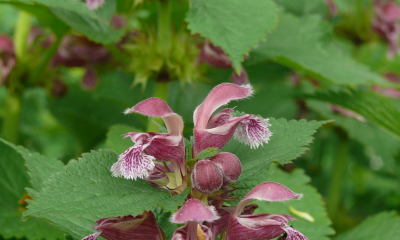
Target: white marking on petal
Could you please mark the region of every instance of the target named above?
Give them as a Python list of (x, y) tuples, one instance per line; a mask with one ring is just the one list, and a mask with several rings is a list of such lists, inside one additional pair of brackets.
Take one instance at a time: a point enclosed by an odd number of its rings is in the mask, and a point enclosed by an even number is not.
[(237, 140), (247, 145), (250, 145), (251, 148), (257, 148), (261, 145), (262, 146), (264, 142), (268, 143), (270, 136), (272, 136), (272, 132), (267, 128), (272, 125), (268, 124), (269, 119), (265, 119), (253, 116), (252, 117), (245, 119), (240, 122), (240, 126), (236, 130), (234, 136)]
[(125, 152), (120, 155), (118, 161), (111, 166), (111, 171), (114, 177), (122, 176), (127, 179), (136, 179), (137, 177), (141, 178), (148, 177), (150, 172), (155, 166), (154, 162), (152, 161), (156, 159), (152, 156), (143, 154), (143, 145), (135, 145), (126, 150)]
[(82, 240), (97, 240), (97, 238), (101, 233), (102, 232), (98, 232), (91, 234), (83, 238)]
[(306, 237), (300, 232), (292, 227), (289, 226), (285, 224), (283, 224), (282, 229), (286, 232), (287, 236), (286, 239), (289, 240), (310, 240)]

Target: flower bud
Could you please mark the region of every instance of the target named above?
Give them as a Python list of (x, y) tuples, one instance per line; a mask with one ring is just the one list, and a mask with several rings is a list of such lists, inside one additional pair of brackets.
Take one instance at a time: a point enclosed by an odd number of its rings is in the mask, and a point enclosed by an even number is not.
[(227, 152), (221, 152), (210, 159), (213, 163), (221, 168), (223, 175), (223, 185), (225, 186), (230, 184), (236, 182), (240, 175), (242, 170), (241, 163), (237, 156), (231, 153)]
[(215, 164), (209, 160), (204, 159), (199, 161), (195, 164), (191, 177), (193, 188), (200, 192), (204, 194), (209, 194), (214, 192), (220, 189), (222, 185), (223, 181), (223, 174), (221, 169)]

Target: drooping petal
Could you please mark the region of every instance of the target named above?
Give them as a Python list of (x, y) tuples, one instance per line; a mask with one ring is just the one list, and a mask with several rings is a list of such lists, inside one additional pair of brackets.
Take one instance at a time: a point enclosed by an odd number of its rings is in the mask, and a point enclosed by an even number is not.
[(286, 233), (287, 235), (286, 240), (307, 240), (309, 239), (302, 234), (302, 233), (295, 229), (285, 224), (281, 226), (283, 227), (282, 228)]
[(210, 40), (206, 40), (202, 47), (197, 60), (199, 64), (205, 63), (215, 67), (222, 68), (231, 68), (232, 64), (227, 55), (221, 48), (216, 46), (212, 44)]
[(215, 240), (217, 236), (221, 233), (226, 230), (228, 225), (230, 216), (233, 211), (234, 211), (234, 207), (222, 207), (217, 209), (217, 212), (220, 217), (220, 218), (210, 223), (209, 222), (205, 222), (204, 225), (208, 227), (211, 230), (212, 234), (212, 240)]
[(264, 119), (253, 115), (250, 117), (245, 119), (240, 122), (240, 126), (236, 130), (234, 136), (237, 140), (247, 145), (250, 145), (251, 148), (257, 148), (264, 143), (268, 143), (270, 136), (272, 136), (272, 132), (267, 127), (272, 126), (268, 123), (269, 119)]
[(136, 179), (137, 177), (142, 178), (149, 176), (149, 172), (153, 169), (155, 165), (153, 161), (156, 159), (152, 156), (143, 154), (143, 145), (135, 145), (126, 150), (125, 152), (120, 155), (118, 161), (112, 165), (111, 170), (113, 176), (117, 177), (122, 176), (127, 179)]
[(98, 77), (96, 72), (94, 68), (91, 66), (87, 66), (85, 69), (85, 73), (83, 77), (82, 84), (83, 87), (88, 90), (93, 90), (95, 87), (98, 81)]
[(97, 240), (98, 236), (100, 236), (101, 233), (100, 232), (96, 232), (96, 233), (91, 234), (83, 238), (82, 240)]
[(297, 194), (293, 192), (289, 189), (283, 185), (275, 182), (265, 182), (258, 185), (251, 190), (240, 202), (237, 206), (236, 215), (240, 215), (239, 214), (249, 202), (256, 200), (268, 201), (272, 202), (277, 201), (284, 201), (294, 199), (300, 199), (302, 196), (302, 194)]
[(192, 221), (202, 222), (203, 221), (212, 222), (217, 219), (219, 218), (218, 214), (216, 211), (214, 206), (207, 206), (199, 200), (197, 199), (190, 199), (183, 204), (171, 217), (171, 222), (178, 224), (183, 224)]
[(92, 10), (94, 10), (98, 8), (104, 4), (105, 2), (105, 0), (86, 0), (87, 9), (88, 8)]
[(136, 113), (142, 114), (146, 116), (155, 117), (162, 117), (166, 125), (169, 134), (176, 135), (182, 134), (184, 124), (182, 118), (177, 114), (173, 112), (165, 101), (161, 99), (153, 97), (142, 101), (135, 105), (134, 107), (126, 109), (124, 112), (126, 114), (135, 112)]
[[(272, 239), (282, 234), (285, 231), (280, 227), (282, 223), (278, 221), (271, 219), (261, 221), (257, 221), (257, 219), (252, 220), (256, 223), (252, 224), (254, 226), (258, 224), (259, 227), (255, 228), (250, 228), (243, 225), (238, 221), (239, 219), (232, 214), (229, 222), (225, 240), (259, 240)], [(245, 220), (250, 220), (249, 218)]]

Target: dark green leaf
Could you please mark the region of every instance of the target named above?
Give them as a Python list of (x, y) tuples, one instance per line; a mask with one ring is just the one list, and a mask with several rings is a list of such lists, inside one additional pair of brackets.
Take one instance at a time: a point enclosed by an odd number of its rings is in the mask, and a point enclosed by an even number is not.
[(159, 203), (159, 204), (163, 209), (164, 211), (169, 212), (173, 212), (177, 210), (179, 206), (182, 206), (185, 201), (187, 197), (190, 192), (190, 188), (186, 188), (182, 194), (180, 194), (174, 195), (174, 196)]

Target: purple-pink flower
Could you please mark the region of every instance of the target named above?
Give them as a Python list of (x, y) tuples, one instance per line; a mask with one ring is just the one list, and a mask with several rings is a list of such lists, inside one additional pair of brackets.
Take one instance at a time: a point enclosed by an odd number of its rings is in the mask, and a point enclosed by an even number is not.
[(0, 85), (3, 85), (7, 83), (7, 79), (9, 74), (16, 64), (16, 56), (15, 56), (13, 40), (9, 37), (9, 36), (1, 34), (3, 35), (0, 35), (0, 66), (1, 78)]
[(105, 2), (105, 0), (86, 0), (86, 4), (88, 9), (94, 10), (97, 9), (102, 6)]
[(233, 212), (230, 217), (225, 240), (259, 240), (272, 239), (277, 237), (286, 232), (286, 240), (309, 240), (301, 233), (287, 224), (291, 220), (295, 220), (295, 218), (285, 214), (269, 214), (265, 213), (259, 214), (250, 214), (243, 212), (247, 204), (255, 200), (270, 201), (270, 202), (279, 201), (284, 201), (294, 199), (300, 199), (302, 195), (293, 192), (281, 184), (273, 182), (265, 182), (253, 188), (239, 203)]
[(122, 217), (117, 217), (103, 218), (98, 220), (95, 227), (93, 227), (97, 232), (89, 235), (81, 240), (96, 240), (99, 235), (109, 240), (129, 240), (133, 239), (140, 240), (163, 240), (163, 234), (161, 230), (156, 221), (154, 214), (150, 211), (145, 211), (144, 213), (136, 216), (132, 216), (130, 215)]

